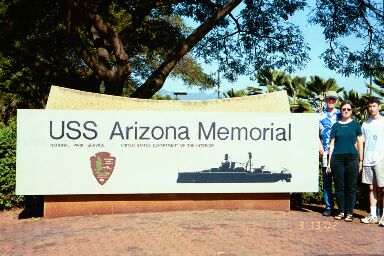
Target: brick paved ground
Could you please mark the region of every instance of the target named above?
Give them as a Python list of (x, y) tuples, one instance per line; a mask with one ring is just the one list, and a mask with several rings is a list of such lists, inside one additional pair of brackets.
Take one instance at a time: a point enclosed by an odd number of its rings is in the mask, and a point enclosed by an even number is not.
[(134, 255), (266, 255), (384, 255), (384, 229), (374, 225), (361, 224), (356, 218), (353, 223), (348, 223), (321, 216), (318, 212), (308, 211), (275, 212), (267, 211), (240, 210), (208, 210), (204, 211), (191, 211), (148, 213), (139, 213), (115, 215), (58, 218), (54, 219), (34, 218), (18, 220), (19, 211), (0, 212), (0, 255), (119, 255), (123, 256)]

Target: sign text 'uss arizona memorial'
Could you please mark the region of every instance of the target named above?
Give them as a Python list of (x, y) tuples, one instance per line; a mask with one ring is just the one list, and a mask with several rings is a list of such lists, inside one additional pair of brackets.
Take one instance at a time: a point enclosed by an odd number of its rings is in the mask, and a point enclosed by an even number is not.
[[(171, 125), (167, 126), (157, 124), (152, 126), (139, 124), (136, 120), (133, 124), (125, 125), (116, 120), (112, 126), (109, 136), (109, 140), (121, 140), (139, 141), (150, 140), (178, 140), (182, 141), (197, 140), (232, 140), (245, 141), (249, 140), (256, 141), (261, 140), (291, 141), (291, 134), (292, 124), (288, 123), (283, 127), (276, 127), (273, 122), (267, 127), (245, 127), (235, 126), (229, 127), (228, 125), (222, 126), (218, 126), (216, 122), (211, 122), (207, 124), (199, 121), (196, 125), (197, 134), (191, 134), (189, 125), (185, 125), (175, 126)], [(93, 140), (98, 139), (98, 124), (94, 121), (89, 120), (82, 123), (75, 120), (67, 121), (60, 121), (56, 124), (52, 119), (49, 123), (50, 139), (59, 140), (66, 138), (73, 140), (77, 140), (83, 138), (87, 140)]]

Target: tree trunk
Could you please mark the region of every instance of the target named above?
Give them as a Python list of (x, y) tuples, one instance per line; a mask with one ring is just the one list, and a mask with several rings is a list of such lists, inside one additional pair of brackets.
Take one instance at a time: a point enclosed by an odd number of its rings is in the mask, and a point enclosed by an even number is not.
[(120, 79), (119, 80), (115, 80), (109, 81), (105, 80), (104, 83), (105, 89), (104, 93), (109, 95), (120, 96), (123, 94), (124, 82), (124, 80)]
[[(76, 53), (93, 72), (95, 77), (99, 77), (100, 81), (104, 81), (105, 90), (104, 94), (117, 95), (121, 96), (123, 92), (124, 82), (127, 77), (131, 74), (131, 68), (128, 62), (128, 56), (125, 51), (117, 30), (112, 24), (102, 18), (92, 3), (88, 5), (86, 1), (76, 0), (70, 0), (69, 3), (67, 22), (68, 36), (70, 44)], [(89, 32), (93, 41), (93, 47), (97, 48), (96, 54), (83, 42), (79, 27), (81, 27), (81, 21), (91, 24)], [(112, 66), (111, 61), (114, 56), (115, 62)]]

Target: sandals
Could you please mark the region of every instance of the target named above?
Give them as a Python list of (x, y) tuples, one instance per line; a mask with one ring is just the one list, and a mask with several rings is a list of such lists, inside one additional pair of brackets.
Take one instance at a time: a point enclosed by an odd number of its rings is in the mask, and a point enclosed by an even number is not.
[(353, 220), (353, 215), (351, 214), (347, 214), (347, 215), (344, 220), (347, 222), (352, 222)]
[(334, 217), (334, 219), (339, 220), (345, 219), (344, 218), (344, 213), (340, 213)]
[(353, 220), (353, 214), (347, 214), (346, 217), (344, 213), (340, 213), (334, 217), (336, 220), (340, 220), (344, 219), (347, 222), (352, 222)]

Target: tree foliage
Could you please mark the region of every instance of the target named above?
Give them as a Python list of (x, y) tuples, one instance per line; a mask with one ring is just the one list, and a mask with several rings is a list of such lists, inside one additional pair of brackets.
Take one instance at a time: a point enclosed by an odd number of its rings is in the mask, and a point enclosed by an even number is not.
[[(1, 23), (0, 42), (2, 46), (0, 50), (3, 71), (0, 78), (1, 91), (26, 98), (39, 98), (32, 106), (41, 106), (46, 99), (51, 84), (88, 91), (143, 98), (149, 98), (161, 88), (169, 74), (179, 77), (188, 85), (196, 85), (202, 89), (213, 86), (215, 80), (203, 71), (194, 59), (201, 57), (207, 63), (218, 63), (220, 69), (227, 79), (235, 80), (238, 75), (251, 73), (266, 67), (294, 69), (303, 66), (308, 58), (307, 47), (297, 26), (289, 23), (288, 18), (297, 11), (304, 8), (306, 1), (279, 1), (275, 0), (263, 1), (220, 0), (212, 1), (175, 0), (157, 1), (108, 1), (86, 0), (53, 1), (41, 0), (34, 1), (23, 0), (1, 1), (0, 9)], [(188, 28), (183, 21), (192, 19), (197, 25), (195, 29)], [(239, 5), (240, 11), (232, 13), (233, 9)]]
[(348, 100), (352, 102), (353, 106), (353, 115), (356, 120), (361, 124), (366, 120), (369, 118), (369, 114), (367, 110), (367, 101), (370, 96), (369, 94), (361, 94), (353, 90), (347, 91), (343, 90), (343, 97), (340, 99), (344, 100)]
[[(202, 69), (196, 60), (204, 61), (209, 65), (215, 64), (226, 79), (234, 82), (239, 75), (252, 75), (266, 69), (281, 69), (288, 73), (304, 67), (308, 59), (308, 47), (298, 26), (292, 23), (290, 17), (306, 8), (312, 8), (310, 22), (322, 26), (325, 40), (329, 46), (322, 56), (327, 66), (346, 75), (354, 74), (371, 75), (372, 67), (383, 67), (383, 2), (367, 0), (332, 1), (320, 0), (312, 7), (303, 0), (291, 0), (287, 1), (273, 0), (260, 1), (252, 0), (147, 0), (111, 1), (89, 0), (50, 1), (46, 0), (14, 0), (10, 1), (0, 0), (0, 44), (0, 80), (1, 100), (6, 109), (11, 110), (17, 107), (44, 107), (51, 84), (87, 91), (141, 98), (150, 98), (159, 91), (169, 76), (181, 78), (187, 86), (197, 86), (201, 89), (212, 87), (215, 82), (212, 76)], [(362, 47), (354, 49), (347, 42), (356, 37)], [(186, 20), (192, 27), (186, 26)]]
[(256, 74), (256, 79), (260, 86), (261, 86), (265, 87), (267, 92), (272, 92), (282, 90), (285, 86), (286, 84), (290, 82), (291, 77), (284, 72), (285, 71), (277, 70), (273, 70), (269, 68), (267, 69), (262, 70)]
[[(148, 1), (142, 1), (128, 4), (123, 1), (32, 1), (21, 0), (19, 1), (1, 1), (0, 14), (2, 21), (1, 25), (0, 40), (2, 47), (0, 51), (0, 89), (6, 96), (4, 101), (11, 101), (19, 107), (23, 104), (30, 107), (44, 107), (51, 84), (88, 91), (130, 96), (163, 61), (169, 52), (184, 39), (190, 30), (183, 21), (164, 6), (155, 7)], [(213, 86), (214, 80), (207, 74), (203, 70), (192, 56), (186, 53), (182, 57), (171, 74), (182, 79), (187, 85), (196, 86), (202, 89)], [(36, 100), (30, 104), (16, 99), (21, 97), (25, 102)], [(144, 7), (149, 8), (145, 13), (141, 12)], [(141, 2), (150, 7), (140, 6)]]
[(319, 76), (310, 76), (310, 81), (307, 82), (305, 87), (303, 89), (302, 93), (299, 97), (307, 99), (308, 101), (311, 105), (316, 111), (320, 111), (323, 109), (324, 105), (323, 105), (326, 93), (329, 91), (335, 91), (338, 93), (344, 90), (337, 85), (336, 79), (330, 78), (326, 80)]
[(372, 84), (367, 85), (368, 88), (373, 91), (373, 92), (381, 97), (384, 97), (384, 73), (377, 70), (374, 72), (374, 76), (373, 83), (375, 84), (371, 85)]
[[(340, 102), (344, 100), (350, 100), (354, 105), (353, 109), (354, 118), (361, 123), (369, 118), (369, 114), (367, 110), (367, 103), (368, 99), (375, 95), (371, 93), (360, 93), (354, 90), (346, 91), (343, 87), (339, 87), (336, 80), (332, 78), (326, 80), (318, 75), (310, 76), (308, 82), (306, 77), (292, 76), (280, 70), (267, 69), (260, 72), (256, 75), (259, 87), (248, 87), (248, 95), (259, 94), (265, 92), (270, 92), (282, 90), (286, 90), (289, 97), (291, 112), (319, 112), (325, 107), (324, 102), (327, 91), (335, 91), (342, 94), (339, 98)], [(372, 89), (372, 92), (382, 98), (383, 96), (384, 80), (384, 76), (382, 72), (376, 70), (373, 80), (376, 86), (371, 85), (367, 85), (368, 88)]]
[(224, 98), (229, 98), (242, 97), (247, 95), (247, 92), (246, 91), (242, 89), (238, 90), (236, 90), (232, 88), (232, 89), (229, 90), (223, 93)]
[[(256, 74), (256, 78), (260, 87), (266, 89), (260, 91), (272, 92), (282, 90), (287, 91), (292, 112), (307, 112), (320, 111), (323, 107), (323, 102), (325, 97), (325, 93), (332, 90), (339, 92), (343, 90), (343, 88), (339, 88), (335, 80), (331, 78), (326, 81), (319, 76), (311, 76), (308, 82), (306, 77), (292, 76), (280, 70), (265, 69)], [(261, 88), (254, 87), (251, 90), (256, 93)]]
[[(349, 1), (339, 0), (330, 1), (328, 0), (317, 0), (310, 22), (314, 24), (320, 24), (323, 28), (323, 32), (325, 39), (329, 46), (327, 50), (321, 55), (327, 67), (348, 76), (352, 74), (367, 76), (371, 74), (371, 67), (383, 67), (384, 57), (383, 53), (384, 47), (384, 6), (382, 0), (347, 0)], [(356, 37), (360, 45), (358, 48), (350, 44)]]

